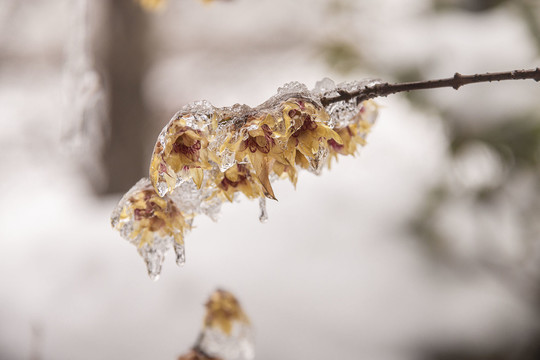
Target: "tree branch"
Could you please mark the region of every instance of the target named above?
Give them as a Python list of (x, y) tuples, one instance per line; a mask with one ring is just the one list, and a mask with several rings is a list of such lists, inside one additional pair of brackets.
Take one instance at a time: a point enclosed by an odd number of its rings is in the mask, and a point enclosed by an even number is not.
[(475, 83), (509, 80), (520, 80), (531, 79), (537, 82), (540, 81), (540, 67), (532, 70), (518, 70), (503, 72), (468, 75), (463, 75), (459, 73), (455, 73), (453, 77), (449, 78), (433, 80), (393, 84), (387, 83), (378, 83), (366, 86), (359, 90), (352, 92), (339, 90), (339, 96), (329, 97), (324, 97), (320, 100), (324, 106), (341, 101), (347, 101), (356, 98), (358, 103), (362, 101), (379, 97), (385, 97), (392, 94), (418, 90), (451, 87), (457, 90), (462, 86)]

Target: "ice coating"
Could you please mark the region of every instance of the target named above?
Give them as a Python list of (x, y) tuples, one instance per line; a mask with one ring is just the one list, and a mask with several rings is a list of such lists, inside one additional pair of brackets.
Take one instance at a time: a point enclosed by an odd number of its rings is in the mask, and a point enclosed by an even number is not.
[(360, 90), (374, 81), (349, 82), (336, 85), (327, 77), (316, 84), (315, 90), (309, 91), (305, 85), (295, 82), (289, 83), (279, 88), (277, 94), (255, 108), (239, 104), (218, 109), (206, 101), (197, 101), (183, 107), (169, 122), (160, 133), (153, 151), (148, 179), (140, 180), (122, 199), (112, 217), (113, 226), (118, 229), (123, 237), (135, 245), (147, 264), (151, 277), (158, 278), (166, 251), (174, 248), (179, 266), (185, 263), (183, 235), (191, 226), (194, 216), (204, 214), (217, 221), (222, 203), (235, 201), (240, 193), (251, 199), (259, 199), (261, 222), (266, 222), (267, 216), (265, 198), (277, 199), (271, 184), (278, 179), (288, 179), (296, 186), (299, 170), (304, 169), (318, 175), (340, 155), (354, 155), (360, 146), (365, 145), (366, 137), (377, 116), (377, 106), (371, 99), (357, 104), (356, 99), (331, 103), (324, 107), (320, 98), (337, 96), (344, 91), (351, 92)]
[[(329, 104), (326, 108), (331, 120), (329, 126), (333, 128), (343, 128), (347, 126), (352, 125), (356, 122), (355, 118), (360, 110), (355, 97), (347, 101), (342, 101)], [(335, 85), (331, 79), (326, 78), (316, 83), (313, 92), (325, 97), (333, 97), (338, 96), (340, 91), (354, 92), (378, 83), (378, 81), (372, 80), (345, 82)], [(375, 118), (370, 119), (365, 119), (369, 124), (373, 124)], [(365, 102), (365, 105), (371, 102)]]

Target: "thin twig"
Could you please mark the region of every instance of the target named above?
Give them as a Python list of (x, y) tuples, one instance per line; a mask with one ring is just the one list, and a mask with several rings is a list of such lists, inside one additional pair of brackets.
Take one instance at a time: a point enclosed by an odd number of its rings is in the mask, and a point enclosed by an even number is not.
[(540, 81), (540, 67), (532, 70), (518, 70), (503, 72), (468, 75), (464, 75), (457, 73), (451, 78), (423, 81), (393, 84), (387, 83), (377, 83), (372, 85), (368, 85), (361, 89), (354, 92), (340, 91), (338, 96), (328, 97), (324, 97), (320, 100), (324, 106), (337, 102), (350, 100), (354, 98), (359, 102), (378, 97), (385, 97), (392, 94), (417, 90), (451, 87), (457, 90), (464, 85), (476, 83), (509, 80), (520, 80), (531, 79), (536, 81)]

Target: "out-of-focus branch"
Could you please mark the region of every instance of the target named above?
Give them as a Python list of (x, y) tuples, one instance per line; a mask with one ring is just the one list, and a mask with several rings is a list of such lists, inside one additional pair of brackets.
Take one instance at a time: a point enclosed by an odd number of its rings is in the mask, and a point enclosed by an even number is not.
[(469, 75), (463, 75), (459, 73), (455, 73), (453, 77), (449, 78), (424, 81), (413, 82), (392, 84), (388, 83), (377, 83), (366, 86), (356, 91), (350, 92), (340, 90), (338, 96), (328, 97), (324, 97), (320, 100), (324, 106), (341, 101), (347, 101), (355, 98), (358, 102), (379, 97), (385, 97), (392, 94), (419, 90), (451, 87), (457, 90), (462, 86), (475, 83), (509, 80), (520, 80), (531, 79), (536, 81), (540, 81), (540, 67), (532, 70), (516, 70), (505, 72), (490, 73)]
[(144, 127), (148, 119), (148, 110), (144, 102), (142, 87), (148, 63), (148, 52), (146, 39), (148, 19), (133, 1), (101, 1), (106, 15), (106, 20), (101, 38), (103, 41), (98, 49), (97, 62), (102, 65), (97, 69), (104, 74), (108, 92), (108, 109), (109, 133), (102, 154), (102, 159), (104, 166), (107, 186), (100, 191), (105, 194), (122, 192), (132, 184), (145, 175), (144, 164), (145, 157), (143, 144), (145, 139)]
[(197, 349), (192, 350), (186, 354), (179, 357), (178, 360), (220, 360), (222, 359), (210, 357)]

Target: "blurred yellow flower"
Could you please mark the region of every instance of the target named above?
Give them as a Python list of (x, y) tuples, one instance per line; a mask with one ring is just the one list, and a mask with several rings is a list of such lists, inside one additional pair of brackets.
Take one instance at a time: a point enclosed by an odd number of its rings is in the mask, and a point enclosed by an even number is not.
[(219, 360), (236, 359), (251, 360), (255, 357), (253, 340), (250, 322), (239, 303), (233, 294), (224, 290), (216, 290), (211, 295), (206, 304), (206, 312), (202, 329), (194, 346), (191, 351), (178, 358), (178, 360)]
[(143, 9), (150, 11), (154, 11), (162, 8), (166, 0), (136, 0)]
[(242, 309), (239, 302), (232, 293), (224, 290), (216, 290), (210, 297), (207, 303), (205, 304), (206, 308), (206, 313), (204, 321), (204, 327), (219, 329), (226, 334), (230, 335), (234, 323), (236, 322), (248, 325), (250, 323), (249, 319)]

